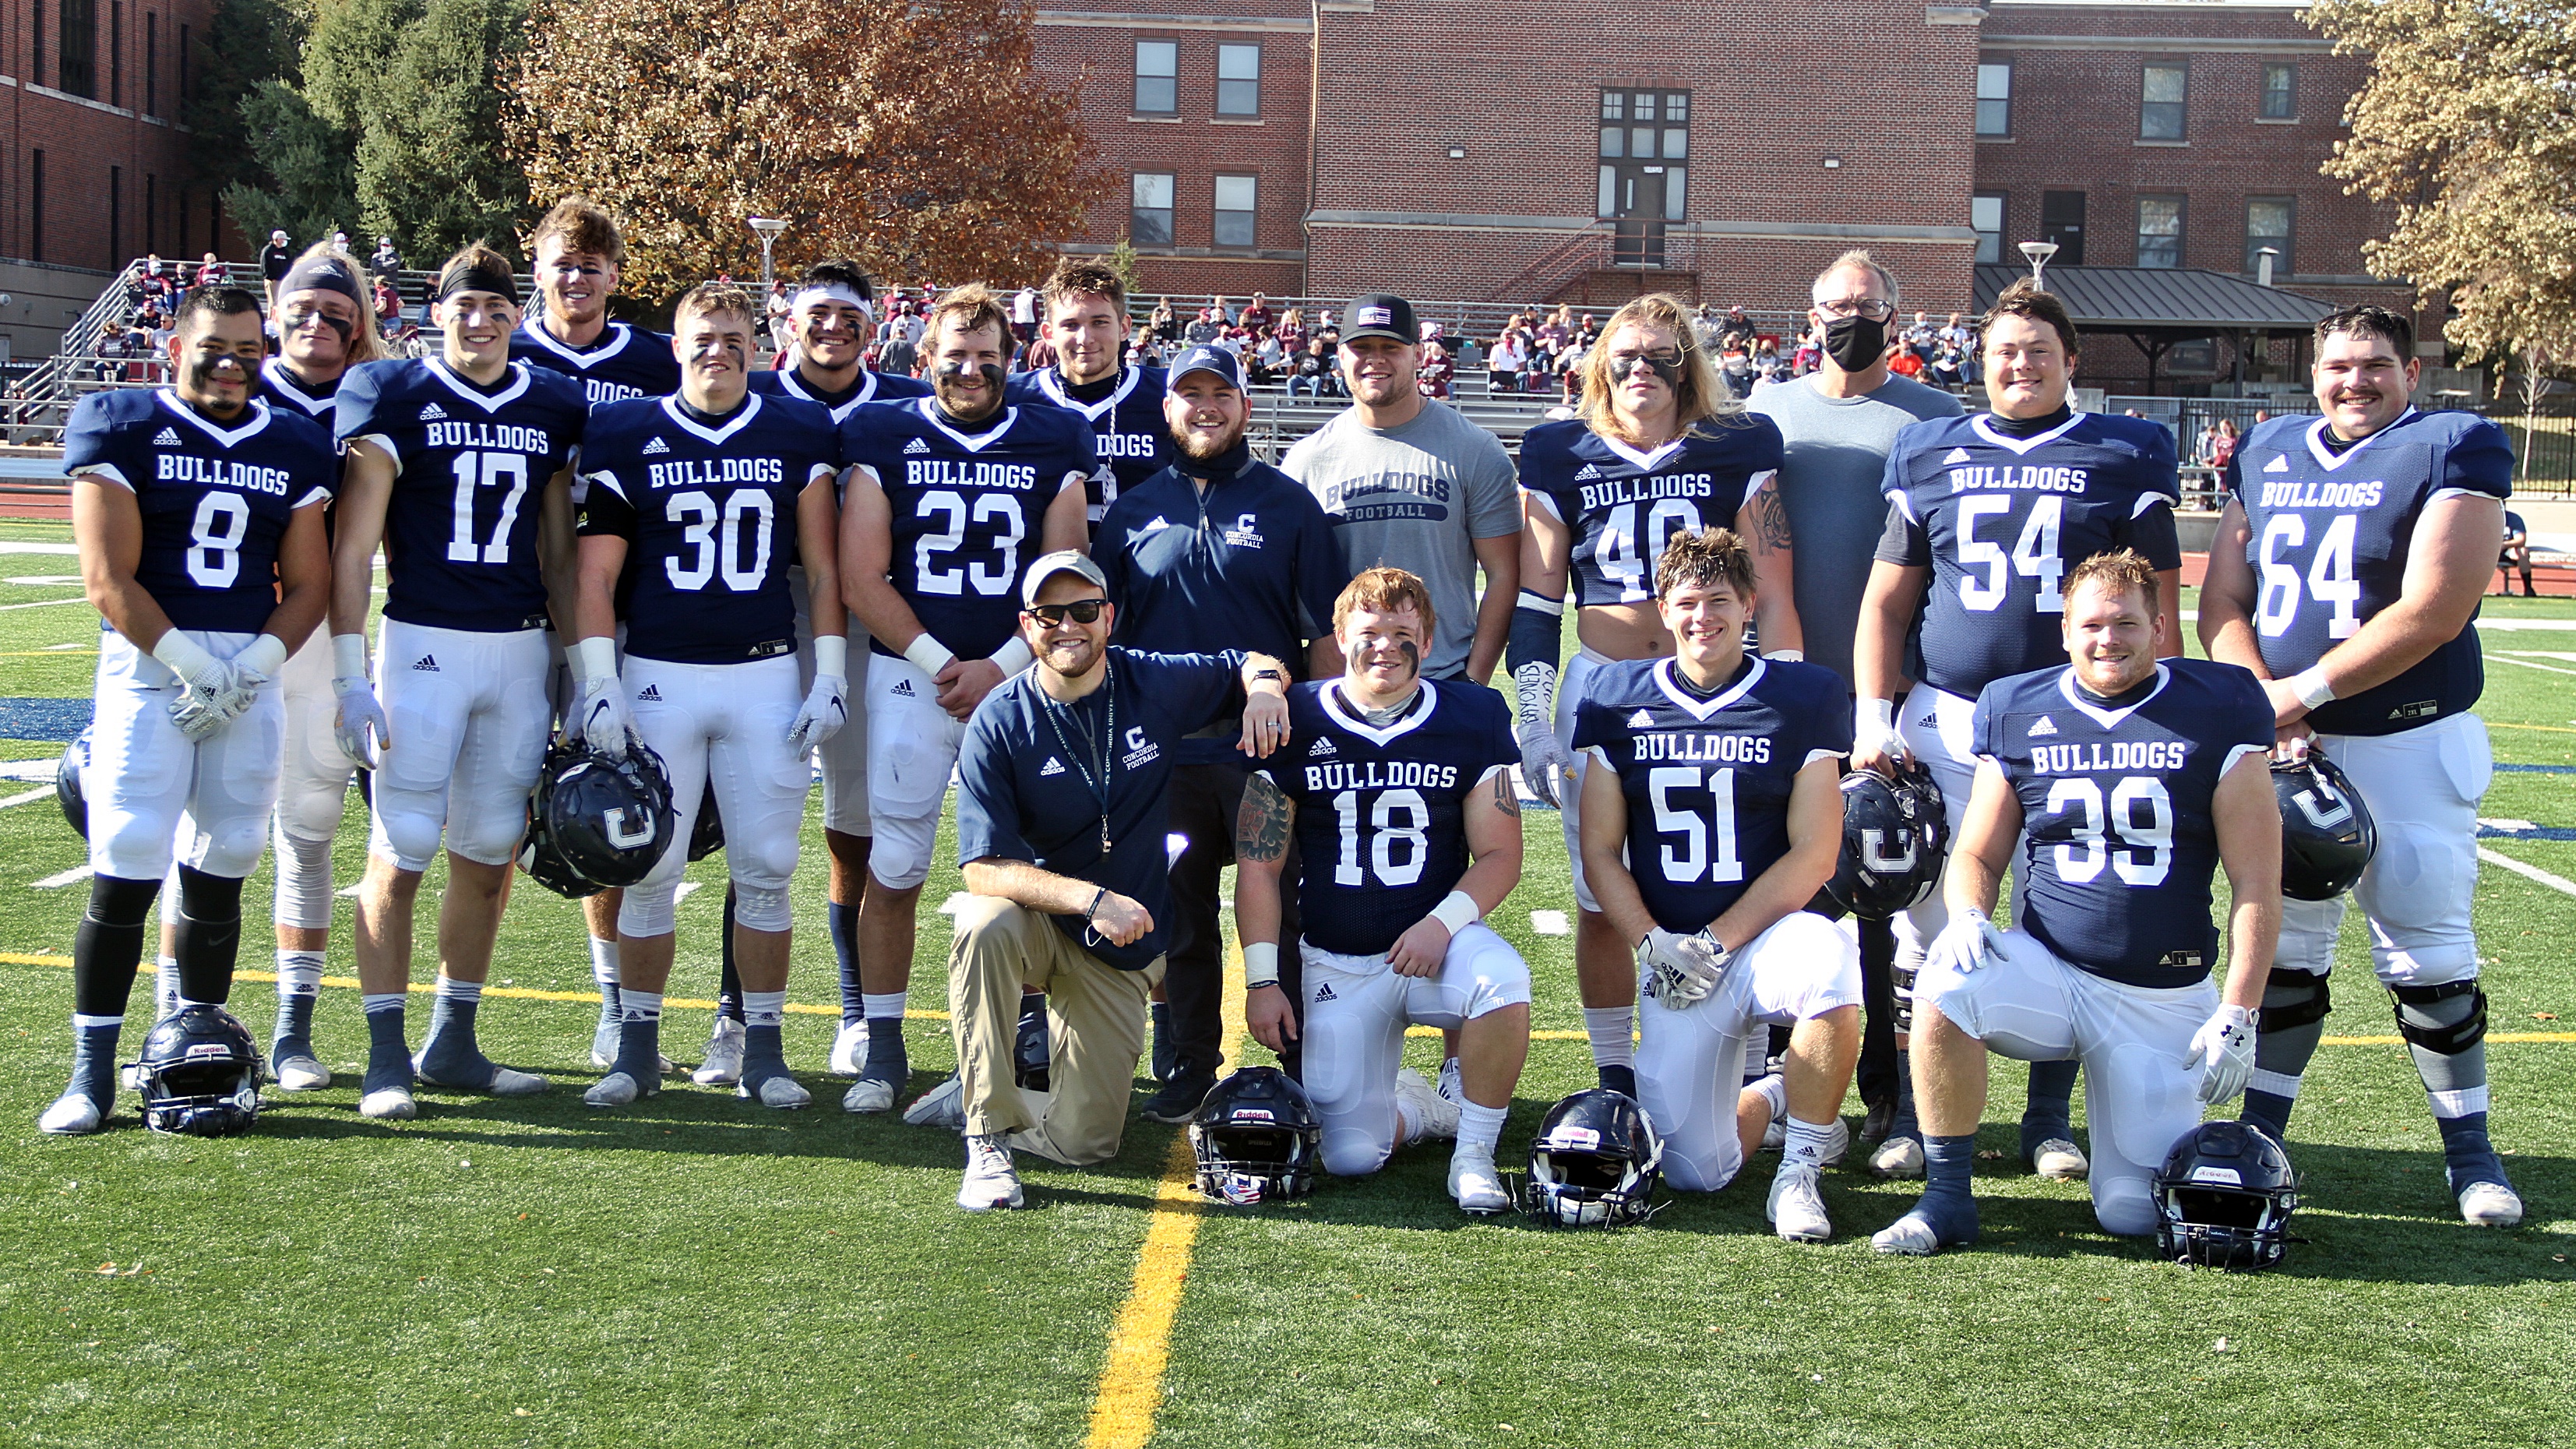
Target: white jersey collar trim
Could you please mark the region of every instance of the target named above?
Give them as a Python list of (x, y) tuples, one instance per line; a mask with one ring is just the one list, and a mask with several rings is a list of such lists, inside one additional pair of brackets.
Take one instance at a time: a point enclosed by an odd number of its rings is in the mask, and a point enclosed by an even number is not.
[(2159, 661), (2154, 685), (2144, 696), (2131, 705), (2114, 709), (2105, 709), (2084, 699), (2077, 689), (2072, 665), (2068, 666), (2059, 677), (2059, 691), (2068, 704), (2081, 712), (2103, 729), (2115, 729), (2137, 710), (2158, 697), (2171, 681), (2172, 675), (2167, 665)]
[(177, 396), (173, 388), (165, 387), (155, 390), (157, 398), (167, 409), (200, 429), (228, 449), (237, 446), (267, 427), (270, 416), (268, 404), (263, 400), (255, 398), (248, 400), (245, 410), (249, 420), (235, 428), (227, 429), (204, 416)]
[(1073, 398), (1063, 390), (1060, 370), (1050, 367), (1039, 374), (1037, 386), (1054, 404), (1080, 413), (1095, 423), (1132, 393), (1142, 375), (1142, 369), (1122, 365), (1120, 381), (1110, 394), (1097, 403), (1086, 403)]
[(331, 395), (318, 396), (305, 388), (283, 364), (281, 359), (273, 357), (264, 362), (261, 369), (261, 377), (273, 389), (311, 416), (317, 416), (333, 407), (336, 397), (336, 387)]
[(860, 383), (855, 393), (840, 404), (830, 404), (814, 394), (801, 380), (796, 369), (791, 367), (780, 371), (781, 387), (787, 394), (825, 407), (835, 423), (842, 421), (858, 406), (873, 400), (879, 381), (878, 374), (864, 367), (860, 368)]
[(1430, 681), (1424, 678), (1417, 686), (1423, 697), (1422, 705), (1385, 727), (1374, 726), (1349, 710), (1342, 700), (1338, 680), (1327, 682), (1319, 692), (1320, 703), (1325, 713), (1339, 725), (1381, 747), (1427, 723), (1437, 710), (1439, 694)]
[(2416, 415), (2418, 410), (2410, 405), (2397, 419), (2337, 454), (2325, 446), (2324, 439), (2330, 421), (2321, 415), (2305, 430), (2305, 438), (2308, 449), (2317, 463), (2328, 471), (2337, 471), (2344, 464), (2372, 447), (2378, 440)]
[(532, 341), (567, 360), (583, 371), (621, 352), (633, 338), (633, 332), (626, 324), (612, 321), (606, 324), (606, 331), (610, 339), (588, 350), (579, 350), (555, 337), (545, 329), (541, 313), (527, 319), (524, 330)]
[(1606, 447), (1641, 470), (1650, 473), (1681, 451), (1686, 439), (1678, 437), (1651, 451), (1640, 451), (1596, 430), (1594, 435)]
[(431, 375), (445, 384), (460, 397), (472, 402), (488, 413), (496, 412), (525, 393), (531, 384), (526, 364), (519, 362), (508, 363), (504, 373), (510, 381), (497, 392), (487, 394), (453, 372), (442, 358), (428, 358), (424, 363)]
[(918, 399), (918, 415), (970, 452), (980, 452), (1006, 434), (1016, 420), (1017, 407), (1006, 405), (1001, 411), (998, 422), (983, 434), (970, 436), (951, 427), (942, 420), (936, 408), (936, 398)]
[(758, 393), (747, 393), (744, 404), (731, 419), (719, 427), (709, 428), (693, 420), (681, 406), (676, 394), (659, 399), (661, 409), (671, 421), (684, 430), (712, 445), (722, 445), (748, 424), (761, 411), (762, 399)]
[(1675, 677), (1677, 663), (1669, 657), (1659, 661), (1652, 672), (1658, 687), (1671, 702), (1699, 721), (1704, 722), (1721, 710), (1736, 702), (1754, 687), (1767, 673), (1767, 661), (1754, 655), (1751, 667), (1740, 681), (1706, 700), (1700, 699)]

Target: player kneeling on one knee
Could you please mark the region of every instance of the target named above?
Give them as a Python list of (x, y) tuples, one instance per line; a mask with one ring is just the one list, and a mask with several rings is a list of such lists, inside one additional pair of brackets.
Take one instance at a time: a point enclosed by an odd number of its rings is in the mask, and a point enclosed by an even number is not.
[[(2235, 1097), (2254, 1070), (2254, 1020), (2280, 925), (2280, 818), (2266, 760), (2273, 740), (2270, 705), (2251, 674), (2235, 666), (2158, 656), (2166, 629), (2152, 565), (2124, 549), (2084, 560), (2066, 576), (2062, 631), (2072, 665), (2003, 678), (1984, 688), (1974, 715), (1975, 784), (1945, 884), (1951, 916), (1917, 981), (1912, 1066), (1927, 1155), (1926, 1192), (1916, 1208), (1873, 1239), (1880, 1252), (1923, 1254), (1975, 1239), (1978, 1220), (1969, 1182), (1990, 1051), (2030, 1061), (2080, 1060), (2092, 1085), (2092, 1191), (2098, 1222), (2111, 1234), (2144, 1235), (2155, 1228), (2151, 1178), (2177, 1139), (2197, 1125), (2203, 1104)], [(2213, 872), (2223, 867), (2230, 883), (2229, 965), (2223, 993), (2209, 979), (2220, 941), (2211, 917)], [(2017, 839), (2019, 928), (2005, 933), (1988, 918)]]
[[(1420, 663), (1433, 637), (1434, 609), (1427, 586), (1406, 571), (1379, 567), (1359, 574), (1337, 597), (1332, 625), (1346, 668), (1341, 679), (1302, 683), (1289, 692), (1289, 741), (1247, 784), (1238, 822), (1236, 926), (1245, 948), (1248, 1026), (1276, 1052), (1303, 1036), (1303, 1083), (1319, 1121), (1322, 1165), (1335, 1176), (1374, 1173), (1400, 1143), (1454, 1137), (1448, 1189), (1464, 1210), (1494, 1214), (1512, 1205), (1495, 1169), (1494, 1149), (1527, 1053), (1530, 982), (1526, 964), (1480, 919), (1514, 890), (1522, 867), (1519, 809), (1509, 769), (1519, 757), (1502, 697), (1478, 685), (1421, 678)], [(1417, 1073), (1400, 1070), (1407, 1024), (1458, 1030), (1462, 1102), (1448, 1101)], [(1281, 870), (1293, 829), (1299, 846), (1303, 1017), (1277, 984)]]
[[(1711, 1192), (1728, 1184), (1775, 1116), (1787, 1115), (1784, 1155), (1765, 1208), (1783, 1239), (1821, 1241), (1832, 1233), (1819, 1188), (1820, 1170), (1842, 1151), (1838, 1111), (1859, 1054), (1861, 985), (1856, 945), (1825, 919), (1802, 911), (1833, 875), (1841, 838), (1840, 758), (1850, 747), (1848, 708), (1840, 678), (1818, 665), (1750, 657), (1741, 640), (1756, 601), (1751, 555), (1733, 533), (1724, 529), (1675, 534), (1657, 566), (1657, 608), (1677, 647), (1675, 657), (1603, 665), (1577, 709), (1574, 746), (1600, 767), (1583, 772), (1580, 836), (1586, 875), (1606, 917), (1636, 951), (1644, 996), (1637, 1074), (1641, 1103), (1665, 1140), (1664, 1174), (1678, 1187)], [(1785, 1075), (1742, 1087), (1745, 1037), (1774, 1023), (1795, 1024)]]

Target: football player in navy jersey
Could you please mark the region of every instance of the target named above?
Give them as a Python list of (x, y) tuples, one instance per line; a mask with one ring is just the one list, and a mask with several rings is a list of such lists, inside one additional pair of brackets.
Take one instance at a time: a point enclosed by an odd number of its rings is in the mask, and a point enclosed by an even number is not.
[[(2067, 402), (2078, 350), (2075, 328), (2058, 298), (2016, 281), (1981, 321), (1990, 414), (1916, 422), (1899, 430), (1886, 470), (1887, 523), (1863, 602), (1855, 645), (1855, 767), (1882, 770), (1908, 759), (1928, 768), (1943, 795), (1954, 840), (1974, 781), (1968, 734), (1975, 697), (1992, 680), (2055, 665), (2063, 657), (2061, 583), (2075, 562), (2112, 548), (2135, 547), (2155, 565), (2164, 620), (2159, 648), (2179, 656), (2179, 549), (2171, 509), (2179, 496), (2173, 435), (2153, 421), (2074, 412)], [(2034, 1064), (2021, 1135), (2022, 1156), (2043, 1176), (2077, 1180), (2088, 1170), (2071, 1125), (2072, 1059)], [(1899, 990), (1920, 969), (1925, 950), (1946, 923), (1947, 905), (1938, 893), (1897, 918)], [(1890, 1132), (1873, 1155), (1872, 1168), (1888, 1176), (1915, 1176), (1922, 1168), (1920, 1133), (1903, 1103)], [(1896, 699), (1910, 675), (1915, 681), (1899, 715)], [(1919, 626), (1919, 661), (1908, 647)]]
[(664, 396), (676, 390), (681, 376), (668, 336), (608, 318), (608, 303), (618, 288), (625, 251), (620, 226), (610, 214), (581, 196), (571, 196), (560, 202), (541, 220), (531, 241), (533, 279), (544, 305), (539, 313), (525, 317), (510, 338), (510, 357), (575, 378), (589, 407), (629, 398)]
[[(2489, 1139), (2484, 995), (2472, 922), (2477, 805), (2493, 768), (2485, 726), (2472, 712), (2484, 681), (2475, 619), (2490, 571), (2514, 464), (2505, 433), (2470, 413), (2416, 411), (2408, 402), (2420, 369), (2406, 317), (2368, 305), (2344, 310), (2317, 323), (2314, 386), (2324, 417), (2287, 416), (2256, 426), (2227, 466), (2228, 502), (2211, 555), (2199, 626), (2210, 655), (2252, 669), (2266, 684), (2282, 754), (2318, 748), (2340, 767), (2378, 822), (2378, 853), (2351, 892), (2368, 919), (2373, 967), (2388, 989), (2444, 1142), (2449, 1186), (2467, 1223), (2511, 1226), (2523, 1212)], [(2244, 1117), (2282, 1134), (2328, 1009), (2327, 986), (2344, 903), (2289, 901), (2264, 1005), (2258, 1062)]]
[[(623, 758), (630, 729), (661, 757), (680, 816), (666, 848), (647, 879), (624, 893), (619, 920), (621, 1035), (611, 1071), (584, 1096), (591, 1106), (621, 1106), (659, 1091), (659, 1013), (675, 950), (674, 905), (698, 806), (710, 783), (724, 822), (747, 1031), (739, 1094), (774, 1108), (804, 1107), (811, 1094), (788, 1073), (780, 1041), (792, 920), (788, 899), (811, 774), (805, 758), (846, 722), (846, 646), (837, 576), (837, 430), (825, 408), (802, 399), (748, 395), (758, 305), (731, 285), (704, 285), (683, 296), (674, 311), (684, 382), (673, 397), (610, 403), (594, 411), (585, 433), (576, 639), (570, 649), (580, 699), (571, 718), (594, 749)], [(809, 688), (800, 680), (794, 610), (785, 579), (791, 533), (813, 584), (814, 675)], [(617, 592), (632, 553), (635, 561), (624, 666), (617, 665)]]
[(1167, 381), (1162, 367), (1125, 365), (1129, 326), (1125, 285), (1116, 272), (1100, 263), (1069, 257), (1062, 260), (1041, 290), (1041, 333), (1055, 351), (1054, 367), (1012, 374), (1006, 385), (1007, 401), (1024, 407), (1051, 406), (1081, 414), (1093, 431), (1097, 467), (1086, 484), (1088, 520), (1096, 526), (1121, 490), (1138, 485), (1179, 459), (1162, 412)]
[[(1632, 954), (1646, 998), (1635, 1069), (1640, 1103), (1665, 1139), (1664, 1173), (1678, 1188), (1712, 1192), (1727, 1186), (1776, 1118), (1784, 1121), (1783, 1156), (1766, 1198), (1766, 1215), (1784, 1241), (1825, 1241), (1833, 1229), (1820, 1189), (1821, 1171), (1842, 1155), (1848, 1136), (1838, 1114), (1859, 1054), (1861, 989), (1857, 945), (1830, 921), (1805, 909), (1832, 875), (1841, 841), (1841, 757), (1848, 748), (1846, 695), (1839, 676), (1821, 666), (1751, 657), (1741, 641), (1760, 606), (1752, 551), (1729, 529), (1675, 532), (1657, 563), (1657, 608), (1676, 655), (1604, 664), (1577, 706), (1573, 746), (1592, 757), (1581, 788), (1581, 844), (1595, 899)], [(1775, 1024), (1793, 1028), (1783, 1073), (1743, 1083), (1747, 1039)]]
[(847, 467), (840, 545), (841, 582), (850, 613), (872, 638), (862, 705), (868, 716), (870, 812), (875, 829), (858, 940), (867, 1018), (867, 1059), (843, 1106), (857, 1112), (885, 1111), (909, 1074), (900, 1028), (916, 935), (915, 910), (968, 715), (999, 683), (1026, 668), (1034, 656), (1019, 632), (1015, 589), (1031, 558), (1086, 543), (1084, 485), (1097, 463), (1091, 430), (1068, 411), (1006, 403), (1003, 370), (1011, 346), (1007, 308), (990, 290), (973, 284), (949, 290), (932, 309), (924, 337), (935, 397), (859, 408), (840, 424), (841, 452)]
[[(807, 268), (791, 297), (789, 314), (794, 331), (793, 367), (754, 370), (749, 381), (753, 393), (805, 399), (825, 407), (837, 425), (863, 404), (928, 396), (930, 386), (910, 377), (867, 370), (862, 364), (870, 332), (871, 282), (854, 262), (828, 258)], [(835, 1075), (857, 1076), (866, 1037), (857, 922), (865, 887), (872, 827), (867, 796), (867, 733), (861, 715), (826, 740), (821, 749), (826, 846), (829, 853), (829, 932), (840, 970), (843, 1019), (827, 1065)], [(814, 672), (808, 577), (800, 561), (790, 567), (788, 578), (797, 609), (800, 666), (809, 686)], [(730, 1018), (720, 1016), (717, 1031), (724, 1033)]]
[[(2240, 1092), (2254, 1066), (2253, 1021), (2280, 921), (2280, 819), (2268, 769), (2271, 717), (2256, 681), (2236, 666), (2162, 656), (2170, 613), (2156, 561), (2128, 548), (2078, 561), (2064, 576), (2060, 625), (2068, 665), (2002, 678), (1981, 691), (1971, 725), (1977, 777), (1945, 881), (1950, 916), (1917, 981), (1912, 1068), (1928, 1160), (1925, 1192), (1915, 1208), (1872, 1239), (1881, 1253), (1927, 1254), (1975, 1240), (1979, 1227), (1970, 1182), (1990, 1051), (2027, 1060), (2079, 1059), (2090, 1082), (2091, 1192), (2099, 1225), (2112, 1235), (2145, 1235), (2157, 1227), (2150, 1179), (2203, 1108)], [(2231, 894), (2224, 993), (2210, 981), (2221, 943), (2211, 918), (2213, 875), (2223, 868)], [(2005, 868), (2016, 856), (2017, 927), (2007, 933), (1989, 919)]]
[[(1333, 606), (1333, 630), (1346, 667), (1341, 679), (1298, 684), (1289, 692), (1289, 740), (1246, 785), (1237, 828), (1236, 928), (1244, 944), (1247, 1024), (1260, 1041), (1283, 1054), (1302, 1036), (1302, 1081), (1319, 1119), (1323, 1168), (1337, 1176), (1376, 1172), (1398, 1144), (1452, 1137), (1448, 1192), (1469, 1213), (1499, 1213), (1510, 1205), (1493, 1153), (1528, 1051), (1530, 972), (1515, 950), (1482, 921), (1516, 888), (1522, 860), (1518, 801), (1510, 770), (1517, 757), (1502, 699), (1481, 685), (1421, 678), (1422, 656), (1433, 638), (1433, 603), (1421, 580), (1399, 569), (1374, 568), (1347, 584)], [(1303, 1019), (1279, 986), (1280, 875), (1293, 831), (1299, 848)], [(1408, 1023), (1457, 1032), (1461, 1102), (1449, 1100), (1417, 1073), (1399, 1068)]]
[(319, 619), (330, 580), (322, 517), (334, 466), (329, 438), (311, 423), (251, 397), (264, 345), (257, 297), (239, 288), (212, 285), (194, 290), (177, 313), (169, 356), (173, 387), (102, 392), (83, 399), (66, 430), (64, 468), (71, 479), (74, 535), (88, 597), (104, 617), (90, 753), (83, 775), (93, 885), (74, 943), (74, 1052), (69, 1084), (38, 1122), (45, 1133), (84, 1134), (101, 1128), (114, 1101), (116, 1044), (145, 941), (145, 918), (175, 864), (178, 898), (170, 906), (182, 1004), (227, 1002), (238, 948), (241, 881), (257, 863), (278, 785), (284, 712), (277, 681), (287, 659)]
[[(1549, 804), (1580, 801), (1581, 763), (1569, 748), (1577, 705), (1593, 672), (1608, 662), (1668, 657), (1674, 645), (1654, 606), (1656, 567), (1668, 540), (1679, 532), (1726, 527), (1750, 543), (1761, 604), (1755, 620), (1762, 649), (1773, 658), (1803, 659), (1787, 513), (1776, 484), (1784, 447), (1776, 424), (1729, 399), (1679, 300), (1656, 293), (1622, 306), (1585, 360), (1582, 418), (1534, 426), (1523, 440), (1520, 468), (1527, 522), (1522, 545), (1522, 589), (1513, 616), (1508, 659), (1516, 695), (1523, 778)], [(1588, 887), (1579, 847), (1579, 809), (1560, 811), (1579, 910), (1575, 955), (1587, 1030), (1602, 1085), (1634, 1095), (1635, 974), (1630, 956)], [(1558, 680), (1561, 618), (1571, 578), (1581, 647)]]
[[(356, 901), (356, 956), (371, 1042), (361, 1113), (396, 1120), (415, 1115), (412, 1080), (508, 1096), (545, 1090), (545, 1078), (492, 1064), (475, 1041), (475, 1017), (550, 721), (550, 608), (569, 610), (573, 548), (571, 469), (587, 411), (578, 386), (561, 374), (509, 360), (510, 332), (520, 318), (516, 283), (506, 258), (477, 243), (447, 261), (435, 290), (442, 356), (359, 366), (342, 379), (335, 426), (347, 452), (335, 526), (331, 627), (342, 748), (376, 765), (369, 864)], [(417, 1060), (408, 1056), (404, 1028), (416, 894), (444, 836), (450, 869), (438, 929), (437, 1002), (428, 1038)], [(364, 631), (380, 542), (388, 584), (374, 681), (370, 682)]]

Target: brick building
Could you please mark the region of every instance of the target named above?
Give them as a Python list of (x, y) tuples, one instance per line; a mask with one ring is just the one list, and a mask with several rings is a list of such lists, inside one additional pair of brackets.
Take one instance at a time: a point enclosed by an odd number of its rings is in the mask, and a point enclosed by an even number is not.
[(186, 183), (186, 137), (176, 121), (192, 80), (191, 62), (214, 8), (211, 0), (10, 0), (0, 14), (0, 187), (0, 290), (12, 298), (0, 311), (0, 332), (16, 355), (52, 352), (61, 329), (102, 289), (111, 271), (140, 253), (193, 254), (213, 247), (216, 218), (211, 195)]

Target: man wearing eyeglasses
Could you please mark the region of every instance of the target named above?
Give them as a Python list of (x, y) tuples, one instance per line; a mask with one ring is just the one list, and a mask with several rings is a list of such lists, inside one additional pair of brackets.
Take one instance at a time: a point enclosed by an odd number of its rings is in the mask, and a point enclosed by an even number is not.
[[(958, 762), (957, 840), (967, 894), (956, 910), (948, 990), (960, 1072), (906, 1112), (906, 1121), (963, 1132), (967, 1167), (957, 1203), (972, 1212), (1023, 1204), (1012, 1152), (1023, 1149), (1072, 1167), (1104, 1161), (1118, 1152), (1133, 1073), (1145, 1041), (1147, 992), (1162, 975), (1169, 934), (1168, 798), (1182, 739), (1232, 715), (1242, 718), (1235, 748), (1254, 758), (1273, 751), (1287, 735), (1286, 665), (1263, 653), (1152, 654), (1108, 644), (1117, 621), (1102, 569), (1075, 549), (1038, 558), (1023, 579), (1019, 634), (1037, 662), (986, 695), (968, 723)], [(1015, 1085), (1014, 1052), (1022, 993), (1044, 990), (1050, 1015), (1050, 1090), (1032, 1092)]]
[[(1810, 321), (1823, 334), (1824, 354), (1816, 371), (1794, 379), (1757, 385), (1747, 405), (1776, 423), (1786, 447), (1777, 482), (1797, 554), (1794, 594), (1807, 660), (1834, 670), (1850, 690), (1855, 681), (1852, 653), (1860, 609), (1887, 506), (1880, 487), (1898, 429), (1916, 421), (1961, 415), (1961, 406), (1948, 392), (1891, 374), (1889, 335), (1899, 295), (1898, 280), (1866, 251), (1854, 250), (1836, 259), (1812, 284)], [(1907, 1073), (1898, 1049), (1891, 968), (1897, 951), (1893, 928), (1885, 921), (1859, 922), (1866, 1025), (1857, 1082), (1866, 1111), (1860, 1140), (1868, 1147), (1884, 1139), (1898, 1112)]]

